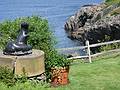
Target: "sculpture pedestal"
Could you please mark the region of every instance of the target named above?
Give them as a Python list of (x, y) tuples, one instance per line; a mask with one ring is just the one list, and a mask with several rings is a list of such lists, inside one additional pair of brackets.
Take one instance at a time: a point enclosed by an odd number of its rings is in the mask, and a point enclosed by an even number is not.
[(22, 56), (18, 56), (4, 55), (2, 51), (0, 53), (0, 66), (6, 66), (10, 68), (16, 72), (13, 72), (17, 75), (20, 75), (24, 73), (24, 72), (26, 73), (28, 77), (35, 76), (39, 75), (45, 72), (44, 57), (44, 52), (40, 50), (34, 50), (33, 48), (32, 53), (32, 54)]

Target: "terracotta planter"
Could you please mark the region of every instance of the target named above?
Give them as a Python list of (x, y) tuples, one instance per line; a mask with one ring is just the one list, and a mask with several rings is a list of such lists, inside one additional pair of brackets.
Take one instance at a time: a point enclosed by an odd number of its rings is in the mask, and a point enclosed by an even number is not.
[(68, 76), (69, 72), (69, 67), (61, 67), (59, 68), (52, 68), (51, 71), (52, 75), (51, 79), (51, 83), (53, 86), (64, 85), (68, 84), (69, 82)]

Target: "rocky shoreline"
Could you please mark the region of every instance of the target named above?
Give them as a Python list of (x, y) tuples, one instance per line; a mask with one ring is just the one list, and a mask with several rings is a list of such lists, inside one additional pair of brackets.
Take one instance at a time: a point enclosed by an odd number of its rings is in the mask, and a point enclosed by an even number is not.
[(65, 24), (64, 27), (67, 33), (68, 33), (68, 37), (72, 39), (74, 39), (82, 41), (84, 44), (86, 40), (89, 40), (90, 42), (90, 44), (94, 44), (100, 42), (115, 40), (116, 40), (120, 39), (120, 15), (118, 12), (117, 15), (114, 11), (114, 10), (119, 9), (119, 4), (116, 4), (108, 6), (105, 4), (101, 4), (97, 5), (85, 5), (79, 10), (74, 14), (76, 15), (71, 16)]

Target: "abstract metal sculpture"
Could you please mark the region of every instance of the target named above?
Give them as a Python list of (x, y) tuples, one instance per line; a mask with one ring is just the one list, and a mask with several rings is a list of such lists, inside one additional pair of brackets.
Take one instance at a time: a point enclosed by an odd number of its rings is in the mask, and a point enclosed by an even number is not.
[(16, 56), (31, 54), (32, 52), (32, 46), (28, 45), (27, 44), (27, 39), (29, 35), (28, 34), (28, 29), (29, 25), (28, 24), (24, 22), (24, 23), (21, 24), (21, 28), (19, 33), (15, 42), (12, 41), (8, 42), (8, 43), (3, 51), (3, 54), (8, 55), (18, 55)]

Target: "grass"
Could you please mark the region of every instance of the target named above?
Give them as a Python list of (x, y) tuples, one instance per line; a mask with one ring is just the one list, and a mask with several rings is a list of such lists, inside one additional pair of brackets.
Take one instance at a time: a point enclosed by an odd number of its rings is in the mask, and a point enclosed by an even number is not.
[(120, 54), (116, 54), (112, 56), (110, 55), (105, 56), (101, 58), (100, 56), (100, 58), (96, 58), (96, 62), (95, 60), (92, 64), (86, 63), (81, 63), (72, 65), (70, 72), (70, 79), (71, 83), (68, 86), (62, 87), (57, 88), (56, 90), (120, 90)]
[(105, 0), (105, 1), (108, 5), (115, 4), (120, 2), (120, 0)]
[(27, 82), (24, 84), (18, 84), (15, 86), (8, 88), (5, 85), (1, 84), (0, 85), (0, 90), (120, 90), (120, 53), (112, 54), (110, 52), (110, 54), (100, 57), (96, 58), (94, 62), (93, 60), (93, 63), (85, 63), (78, 61), (79, 62), (74, 62), (70, 68), (70, 72), (69, 76), (70, 84), (69, 84), (65, 86), (56, 87), (56, 88), (49, 87), (49, 85), (45, 84), (44, 85), (38, 84), (34, 85)]

